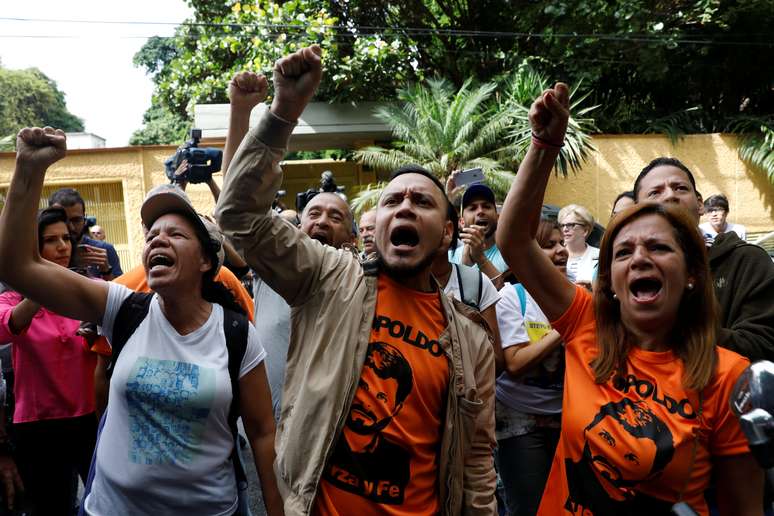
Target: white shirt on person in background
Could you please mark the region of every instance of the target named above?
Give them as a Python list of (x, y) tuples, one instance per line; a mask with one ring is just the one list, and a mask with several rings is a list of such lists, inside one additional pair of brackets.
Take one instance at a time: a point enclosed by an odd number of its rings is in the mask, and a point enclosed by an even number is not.
[[(95, 474), (92, 489), (85, 502), (88, 514), (96, 516), (123, 514), (231, 515), (237, 509), (237, 493), (233, 466), (229, 458), (233, 448), (233, 437), (227, 422), (232, 396), (221, 305), (213, 304), (209, 318), (200, 328), (186, 335), (180, 335), (165, 318), (156, 297), (151, 301), (148, 314), (125, 344), (112, 374), (106, 419), (97, 448)], [(121, 284), (110, 283), (101, 332), (111, 341), (115, 318), (122, 303), (132, 292)], [(260, 364), (265, 355), (253, 326), (249, 325), (247, 348), (240, 369), (240, 378)]]
[(566, 269), (568, 278), (572, 283), (584, 282), (591, 283), (595, 276), (599, 255), (599, 249), (593, 246), (587, 245), (585, 252), (580, 256), (568, 258)]
[[(491, 280), (485, 274), (478, 272), (482, 275), (481, 290), (481, 300), (479, 304), (479, 311), (483, 312), (485, 310), (496, 303), (500, 300), (500, 296)], [(445, 294), (452, 297), (457, 300), (462, 302), (456, 269), (459, 265), (452, 263), (452, 270), (444, 290)]]
[[(718, 234), (709, 222), (703, 222), (699, 226), (706, 243), (711, 245)], [(746, 240), (746, 228), (744, 225), (731, 223), (726, 223), (726, 228), (724, 233), (735, 232), (741, 240)]]
[[(508, 269), (508, 267), (496, 245), (493, 245), (483, 252), (488, 261), (490, 261), (497, 270), (501, 273)], [(451, 263), (462, 264), (462, 257), (464, 249), (464, 244), (460, 244), (455, 250), (449, 250), (449, 260)], [(479, 265), (475, 264), (471, 266), (477, 269)]]
[[(564, 366), (563, 347), (558, 347), (523, 374), (516, 378), (503, 371), (496, 380), (496, 399), (512, 409), (529, 414), (551, 415), (561, 413)], [(552, 330), (551, 323), (528, 292), (524, 290), (526, 303), (523, 316), (521, 302), (514, 285), (507, 284), (499, 291), (501, 299), (497, 306), (497, 319), (503, 350), (515, 345), (536, 342)]]

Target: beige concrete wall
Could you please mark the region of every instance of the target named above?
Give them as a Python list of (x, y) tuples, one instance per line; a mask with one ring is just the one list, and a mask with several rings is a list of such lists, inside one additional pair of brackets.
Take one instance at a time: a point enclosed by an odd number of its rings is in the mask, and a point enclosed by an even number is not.
[[(175, 152), (176, 146), (139, 146), (122, 148), (79, 150), (69, 151), (67, 157), (53, 166), (46, 175), (46, 185), (64, 185), (76, 187), (80, 184), (111, 183), (120, 182), (124, 193), (124, 214), (127, 224), (127, 233), (129, 263), (121, 263), (125, 271), (140, 263), (143, 239), (139, 213), (145, 194), (156, 185), (169, 182), (164, 173), (164, 160)], [(366, 184), (375, 181), (374, 173), (365, 172), (359, 164), (348, 162), (336, 162), (329, 160), (290, 161), (283, 164), (286, 179), (283, 188), (289, 192), (284, 200), (288, 207), (294, 207), (296, 193), (318, 185), (321, 172), (330, 169), (334, 172), (338, 182), (347, 187), (347, 191), (352, 192), (355, 185)], [(188, 185), (187, 191), (194, 205), (202, 213), (211, 214), (214, 208), (214, 201), (207, 185)], [(0, 188), (8, 187), (13, 171), (14, 153), (0, 153)], [(215, 182), (222, 186), (222, 173), (214, 174)]]
[(554, 177), (550, 181), (546, 198), (546, 202), (562, 206), (573, 202), (587, 207), (602, 224), (606, 224), (615, 197), (622, 191), (631, 189), (640, 170), (652, 159), (661, 156), (670, 156), (678, 158), (690, 168), (696, 177), (697, 187), (705, 198), (717, 193), (723, 193), (728, 196), (730, 204), (729, 221), (746, 225), (748, 232), (774, 231), (774, 187), (761, 172), (753, 171), (738, 158), (735, 136), (723, 134), (687, 135), (673, 147), (668, 138), (657, 135), (598, 135), (592, 140), (598, 150), (578, 174), (572, 174), (566, 179)]
[[(658, 156), (676, 156), (695, 172), (699, 190), (706, 196), (721, 192), (729, 196), (731, 211), (729, 220), (746, 225), (749, 232), (774, 231), (774, 185), (770, 184), (762, 173), (751, 171), (737, 156), (734, 137), (729, 134), (689, 135), (673, 147), (667, 138), (654, 135), (597, 136), (593, 141), (598, 150), (580, 172), (565, 179), (553, 177), (550, 182), (545, 202), (561, 205), (573, 202), (586, 206), (604, 224), (607, 220), (613, 200), (619, 192), (631, 188), (636, 175), (647, 162)], [(124, 194), (124, 215), (126, 219), (131, 263), (124, 265), (125, 270), (139, 262), (143, 241), (139, 213), (144, 194), (154, 186), (167, 182), (162, 161), (174, 152), (175, 146), (145, 146), (107, 149), (73, 150), (47, 173), (46, 183), (51, 185), (64, 184), (68, 185), (121, 182)], [(322, 171), (331, 169), (340, 183), (346, 186), (351, 193), (354, 186), (375, 182), (375, 175), (355, 163), (325, 160), (284, 162), (286, 197), (284, 201), (290, 207), (294, 206), (296, 193), (317, 185)], [(214, 204), (207, 185), (189, 185), (188, 192), (195, 206), (203, 213), (212, 213)], [(0, 187), (8, 187), (13, 169), (14, 153), (0, 153)], [(216, 183), (222, 183), (222, 174), (215, 174)]]

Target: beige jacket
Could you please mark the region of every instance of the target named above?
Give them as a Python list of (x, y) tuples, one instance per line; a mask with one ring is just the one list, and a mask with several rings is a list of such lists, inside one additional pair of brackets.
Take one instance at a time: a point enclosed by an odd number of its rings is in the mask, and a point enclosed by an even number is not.
[[(270, 206), (283, 178), (278, 164), (294, 126), (267, 113), (243, 141), (230, 166), (215, 213), (221, 227), (257, 274), (291, 305), (291, 335), (280, 419), (277, 431), (275, 471), (287, 515), (308, 515), (313, 505), (321, 475), (338, 437), (354, 396), (364, 361), (375, 310), (377, 269), (360, 263), (353, 253), (320, 244), (280, 218), (270, 215)], [(450, 380), (439, 454), (439, 491), (443, 515), (496, 514), (494, 493), (496, 480), (493, 464), (495, 377), (493, 350), (478, 313), (441, 295), (448, 325), (439, 340), (450, 362)]]

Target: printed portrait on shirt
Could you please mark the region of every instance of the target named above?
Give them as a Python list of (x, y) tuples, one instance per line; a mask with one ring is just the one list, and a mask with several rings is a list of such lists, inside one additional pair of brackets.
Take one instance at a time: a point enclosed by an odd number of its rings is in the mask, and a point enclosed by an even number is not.
[(674, 442), (670, 428), (642, 401), (635, 401), (625, 398), (617, 402), (611, 402), (602, 406), (596, 416), (584, 429), (584, 446), (581, 461), (565, 460), (569, 496), (566, 507), (574, 513), (580, 513), (579, 509), (589, 510), (594, 514), (606, 514), (630, 508), (634, 502), (641, 507), (658, 508), (669, 508), (671, 504), (650, 498), (633, 490), (637, 485), (655, 478), (662, 473), (674, 456)]
[(369, 344), (366, 358), (356, 394), (346, 421), (342, 436), (339, 440), (324, 477), (335, 486), (383, 504), (403, 504), (406, 487), (410, 478), (410, 452), (387, 438), (382, 432), (400, 412), (406, 399), (412, 391), (414, 384), (413, 374), (409, 363), (397, 348), (385, 342), (377, 341)]

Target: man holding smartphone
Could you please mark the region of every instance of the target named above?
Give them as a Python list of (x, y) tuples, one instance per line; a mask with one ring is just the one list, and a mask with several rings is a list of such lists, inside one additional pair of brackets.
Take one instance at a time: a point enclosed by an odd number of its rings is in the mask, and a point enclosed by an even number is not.
[(112, 244), (93, 239), (88, 236), (88, 229), (86, 223), (85, 201), (76, 190), (71, 188), (61, 188), (50, 196), (48, 202), (49, 207), (60, 207), (64, 209), (68, 218), (67, 226), (73, 241), (74, 265), (87, 271), (88, 276), (110, 280), (122, 274), (119, 258)]
[(497, 227), (498, 215), (493, 191), (486, 185), (482, 183), (475, 183), (468, 186), (462, 197), (462, 205), (460, 239), (463, 245), (450, 253), (450, 262), (476, 267), (494, 281), (507, 267), (495, 243), (495, 234)]

